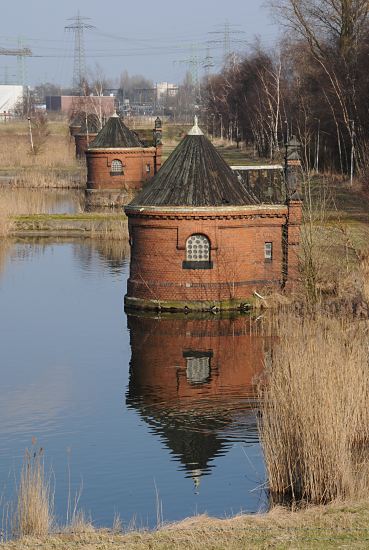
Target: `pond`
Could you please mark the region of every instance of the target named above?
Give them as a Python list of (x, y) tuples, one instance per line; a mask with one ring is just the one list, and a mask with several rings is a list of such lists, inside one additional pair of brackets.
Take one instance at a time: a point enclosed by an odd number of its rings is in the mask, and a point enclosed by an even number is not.
[(254, 382), (262, 367), (263, 355), (268, 349), (268, 343), (258, 336), (248, 318), (221, 319), (217, 316), (192, 318), (173, 315), (160, 317), (124, 314), (123, 301), (129, 268), (129, 259), (123, 244), (100, 241), (34, 241), (0, 243), (0, 319), (2, 380), (0, 398), (0, 494), (11, 500), (14, 490), (14, 476), (18, 475), (25, 448), (30, 447), (33, 437), (45, 450), (45, 460), (55, 482), (55, 507), (59, 522), (65, 521), (69, 489), (75, 495), (81, 493), (79, 504), (98, 526), (111, 526), (115, 514), (119, 514), (125, 524), (134, 519), (137, 526), (156, 525), (157, 496), (162, 504), (163, 520), (170, 521), (205, 512), (219, 516), (235, 514), (241, 511), (255, 512), (267, 508), (264, 465), (258, 439)]

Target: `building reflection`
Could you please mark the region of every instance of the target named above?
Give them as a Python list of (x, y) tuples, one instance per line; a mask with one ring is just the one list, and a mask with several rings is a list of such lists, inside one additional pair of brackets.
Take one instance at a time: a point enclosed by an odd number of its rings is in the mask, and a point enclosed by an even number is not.
[(258, 441), (256, 421), (256, 385), (263, 367), (263, 357), (269, 343), (256, 333), (254, 323), (248, 318), (240, 315), (224, 319), (218, 316), (190, 318), (186, 316), (178, 317), (173, 314), (162, 317), (128, 314), (128, 323), (132, 353), (130, 367), (130, 379), (127, 394), (127, 405), (136, 410), (150, 427), (152, 431), (160, 437), (187, 475), (193, 477), (196, 487), (199, 483), (201, 476), (210, 472), (215, 458), (225, 453), (235, 440), (253, 444)]

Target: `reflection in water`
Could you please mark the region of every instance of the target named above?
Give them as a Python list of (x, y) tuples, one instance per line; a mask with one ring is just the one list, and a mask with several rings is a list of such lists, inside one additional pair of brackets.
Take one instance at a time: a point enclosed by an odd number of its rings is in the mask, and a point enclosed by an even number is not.
[[(262, 353), (268, 347), (256, 333), (248, 318), (221, 319), (217, 316), (179, 319), (175, 315), (156, 319), (129, 315), (127, 332), (122, 304), (129, 268), (129, 258), (122, 243), (102, 240), (44, 239), (1, 241), (6, 267), (0, 274), (1, 387), (0, 398), (0, 493), (5, 485), (12, 499), (14, 471), (18, 472), (23, 452), (34, 436), (46, 450), (46, 460), (51, 462), (57, 485), (55, 508), (61, 523), (65, 517), (69, 487), (76, 492), (83, 478), (81, 507), (89, 511), (97, 525), (110, 525), (115, 512), (128, 524), (134, 514), (143, 525), (156, 526), (155, 486), (160, 493), (165, 520), (175, 521), (193, 514), (206, 512), (212, 515), (234, 514), (242, 510), (254, 512), (267, 504), (264, 492), (255, 490), (265, 481), (264, 465), (258, 440), (254, 413), (255, 399), (253, 382), (262, 368)], [(67, 472), (67, 449), (71, 449), (71, 482)]]
[(83, 241), (78, 242), (74, 247), (74, 253), (82, 270), (87, 273), (96, 274), (96, 264), (100, 263), (105, 270), (107, 267), (112, 274), (120, 274), (129, 261), (130, 247), (127, 239), (116, 240), (97, 238), (99, 239), (92, 239), (87, 242)]
[(7, 262), (10, 246), (11, 248), (11, 243), (10, 241), (6, 239), (0, 238), (0, 276), (5, 267)]
[(40, 258), (53, 248), (62, 246), (68, 243), (72, 244), (73, 250), (73, 255), (82, 271), (95, 276), (98, 266), (102, 270), (108, 270), (111, 274), (120, 275), (127, 266), (129, 260), (130, 248), (127, 240), (93, 239), (73, 239), (59, 238), (31, 237), (26, 240), (27, 241), (14, 239), (0, 239), (0, 277), (8, 261), (17, 263), (29, 261)]
[(258, 441), (255, 414), (255, 384), (262, 369), (265, 340), (252, 331), (252, 322), (247, 318), (240, 316), (224, 319), (215, 316), (194, 318), (170, 316), (159, 318), (137, 315), (128, 315), (132, 354), (130, 366), (130, 380), (127, 395), (127, 406), (136, 409), (155, 434), (159, 435), (186, 473), (194, 479), (195, 487), (199, 485), (201, 476), (211, 473), (214, 457), (223, 455), (235, 440), (249, 443)]

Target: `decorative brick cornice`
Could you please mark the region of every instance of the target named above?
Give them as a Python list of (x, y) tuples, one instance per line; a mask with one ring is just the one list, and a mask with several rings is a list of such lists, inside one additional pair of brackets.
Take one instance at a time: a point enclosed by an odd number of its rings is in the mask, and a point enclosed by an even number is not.
[(87, 154), (93, 154), (93, 156), (102, 155), (118, 155), (137, 156), (141, 156), (144, 154), (151, 156), (156, 153), (156, 147), (136, 147), (134, 148), (90, 148), (87, 150)]
[(127, 209), (126, 213), (129, 218), (153, 220), (186, 220), (190, 221), (209, 220), (243, 220), (266, 219), (286, 219), (287, 209), (271, 211), (264, 211), (260, 210), (247, 212), (235, 212), (229, 213), (220, 211), (219, 213), (206, 212), (202, 213), (193, 212), (192, 214), (183, 212), (173, 213), (175, 212), (146, 212), (132, 211)]

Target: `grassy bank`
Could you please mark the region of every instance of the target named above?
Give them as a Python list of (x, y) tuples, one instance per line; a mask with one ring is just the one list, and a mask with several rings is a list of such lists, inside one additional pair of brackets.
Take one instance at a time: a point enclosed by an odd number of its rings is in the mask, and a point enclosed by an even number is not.
[(126, 217), (123, 215), (107, 215), (89, 214), (65, 215), (61, 214), (49, 215), (20, 216), (11, 219), (11, 225), (8, 231), (8, 237), (21, 237), (23, 238), (36, 236), (43, 237), (81, 237), (110, 239), (123, 241), (124, 240), (128, 242), (128, 226)]
[(78, 188), (85, 185), (86, 175), (85, 165), (75, 159), (75, 150), (74, 139), (70, 138), (68, 128), (67, 121), (49, 122), (48, 127), (50, 133), (40, 153), (36, 156), (31, 153), (28, 125), (28, 121), (14, 121), (0, 126), (0, 175), (7, 185), (7, 179), (14, 186), (36, 188)]
[(368, 548), (369, 536), (369, 504), (365, 502), (351, 504), (334, 504), (323, 507), (315, 507), (295, 512), (289, 512), (281, 508), (276, 508), (268, 514), (251, 516), (246, 515), (224, 520), (201, 516), (188, 519), (176, 524), (165, 526), (152, 532), (136, 530), (123, 534), (117, 528), (110, 530), (96, 530), (90, 525), (76, 533), (64, 532), (40, 538), (25, 538), (0, 545), (5, 550), (113, 550), (126, 548), (130, 550), (174, 550), (178, 549), (199, 550), (264, 549), (270, 548), (281, 549), (291, 548), (298, 549)]

